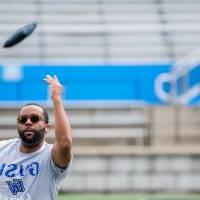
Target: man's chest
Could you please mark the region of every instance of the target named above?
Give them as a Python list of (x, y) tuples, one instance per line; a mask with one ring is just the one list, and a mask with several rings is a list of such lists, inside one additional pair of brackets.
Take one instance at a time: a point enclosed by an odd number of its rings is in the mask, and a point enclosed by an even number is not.
[(10, 163), (4, 162), (0, 162), (0, 181), (11, 178), (17, 178), (30, 177), (34, 177), (38, 176), (42, 167), (42, 166), (41, 162), (37, 161), (23, 162), (16, 162), (12, 161), (14, 162), (8, 162)]
[(14, 162), (10, 163), (6, 163), (4, 162), (0, 163), (0, 194), (8, 195), (11, 196), (22, 195), (26, 194), (30, 187), (32, 187), (39, 182), (40, 179), (41, 163), (37, 161), (29, 161), (31, 162), (19, 163)]

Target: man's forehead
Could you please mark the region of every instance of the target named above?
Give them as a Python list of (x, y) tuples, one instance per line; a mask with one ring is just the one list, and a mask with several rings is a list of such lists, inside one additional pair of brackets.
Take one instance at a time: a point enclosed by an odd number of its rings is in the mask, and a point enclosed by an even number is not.
[(41, 114), (42, 116), (43, 112), (43, 109), (40, 107), (36, 105), (26, 105), (28, 106), (24, 106), (20, 111), (19, 114)]

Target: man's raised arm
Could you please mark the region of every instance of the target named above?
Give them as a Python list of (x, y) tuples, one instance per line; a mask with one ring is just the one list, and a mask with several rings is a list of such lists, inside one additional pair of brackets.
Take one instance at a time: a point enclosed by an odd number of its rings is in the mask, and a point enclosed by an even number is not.
[(63, 105), (62, 98), (63, 87), (56, 76), (53, 77), (49, 75), (48, 74), (44, 80), (49, 83), (50, 90), (50, 94), (53, 102), (54, 107), (55, 125), (54, 123), (56, 141), (52, 149), (52, 158), (55, 165), (61, 168), (63, 168), (67, 166), (71, 159), (72, 155), (72, 149), (71, 151), (72, 146), (72, 142), (71, 127), (66, 113)]

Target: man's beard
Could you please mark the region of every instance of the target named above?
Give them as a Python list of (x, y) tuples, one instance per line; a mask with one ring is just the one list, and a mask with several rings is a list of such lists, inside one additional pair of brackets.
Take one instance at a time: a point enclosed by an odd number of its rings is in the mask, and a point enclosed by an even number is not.
[(25, 132), (28, 130), (20, 130), (18, 126), (18, 131), (19, 137), (20, 137), (22, 142), (25, 146), (30, 148), (34, 147), (39, 146), (44, 139), (45, 135), (45, 128), (38, 130), (32, 130), (33, 132), (33, 136), (30, 138), (28, 138), (25, 134)]

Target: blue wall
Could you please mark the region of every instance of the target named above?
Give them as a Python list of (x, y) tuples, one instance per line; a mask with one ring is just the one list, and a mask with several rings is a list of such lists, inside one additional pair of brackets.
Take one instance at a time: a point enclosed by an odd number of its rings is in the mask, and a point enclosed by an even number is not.
[(52, 75), (56, 74), (66, 88), (64, 96), (65, 99), (74, 100), (141, 100), (150, 103), (161, 103), (159, 99), (156, 97), (154, 89), (154, 82), (155, 78), (158, 74), (170, 71), (170, 64), (164, 65), (153, 65), (111, 66), (30, 66), (21, 66), (22, 75), (22, 79), (13, 81), (4, 80), (2, 66), (0, 66), (0, 101), (41, 100), (45, 100), (48, 98), (47, 85), (43, 80), (46, 74)]

